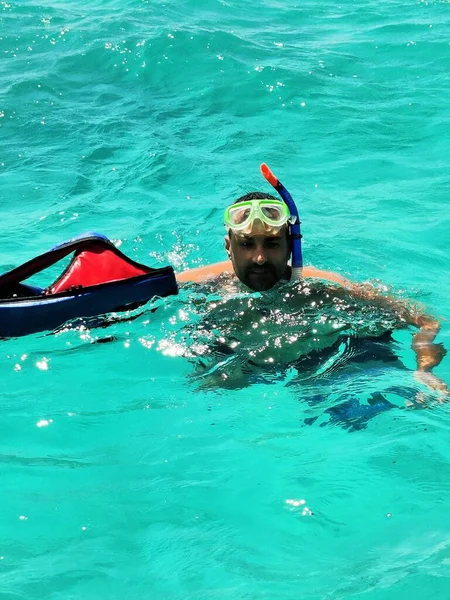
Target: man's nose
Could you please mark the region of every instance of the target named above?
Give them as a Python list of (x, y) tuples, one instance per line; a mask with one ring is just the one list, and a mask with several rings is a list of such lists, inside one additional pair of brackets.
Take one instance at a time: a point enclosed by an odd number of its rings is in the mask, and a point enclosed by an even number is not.
[(255, 249), (255, 253), (253, 259), (256, 264), (260, 266), (264, 265), (266, 261), (267, 260), (266, 255), (262, 246), (260, 246)]

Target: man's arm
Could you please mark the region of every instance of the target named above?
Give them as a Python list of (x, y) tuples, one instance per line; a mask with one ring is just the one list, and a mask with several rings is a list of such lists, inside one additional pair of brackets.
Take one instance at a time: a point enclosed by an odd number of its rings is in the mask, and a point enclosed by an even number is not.
[(446, 351), (442, 344), (436, 344), (434, 341), (439, 331), (440, 327), (439, 323), (430, 317), (426, 316), (420, 316), (414, 324), (419, 327), (419, 331), (414, 335), (412, 342), (412, 347), (416, 354), (417, 368), (415, 375), (417, 380), (431, 388), (445, 395), (449, 395), (450, 391), (446, 383), (432, 373), (432, 369), (441, 363), (442, 358), (446, 355)]
[(225, 261), (189, 270), (176, 275), (177, 282), (204, 282), (221, 274), (227, 272), (233, 272), (233, 269), (231, 261)]
[(432, 369), (440, 363), (447, 352), (441, 343), (437, 345), (434, 341), (440, 329), (440, 324), (436, 319), (420, 311), (406, 302), (391, 297), (383, 296), (372, 286), (354, 284), (350, 282), (344, 286), (350, 289), (353, 295), (362, 299), (367, 299), (381, 306), (389, 307), (395, 310), (400, 317), (404, 320), (406, 324), (415, 326), (419, 330), (413, 335), (412, 348), (416, 355), (417, 368), (415, 374), (416, 379), (430, 388), (440, 392), (445, 395), (449, 395), (450, 391), (446, 383), (432, 373)]
[(441, 345), (433, 343), (440, 329), (439, 322), (425, 315), (420, 316), (412, 319), (412, 323), (420, 329), (413, 337), (412, 345), (417, 357), (417, 366), (420, 371), (431, 371), (433, 367), (438, 366), (446, 352)]

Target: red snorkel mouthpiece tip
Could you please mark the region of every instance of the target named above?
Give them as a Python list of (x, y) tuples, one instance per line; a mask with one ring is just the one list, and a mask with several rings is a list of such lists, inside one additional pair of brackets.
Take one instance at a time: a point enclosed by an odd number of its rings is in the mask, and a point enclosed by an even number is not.
[(260, 167), (261, 171), (262, 174), (265, 178), (272, 186), (276, 188), (278, 184), (278, 180), (267, 165), (263, 162)]

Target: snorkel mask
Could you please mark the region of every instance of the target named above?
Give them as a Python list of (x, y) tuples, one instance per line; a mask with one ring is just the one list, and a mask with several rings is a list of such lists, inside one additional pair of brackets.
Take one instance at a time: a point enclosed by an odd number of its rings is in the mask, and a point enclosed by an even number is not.
[(252, 235), (254, 221), (259, 219), (262, 231), (277, 233), (290, 219), (289, 209), (285, 203), (280, 201), (269, 199), (253, 199), (255, 200), (244, 201), (236, 203), (228, 207), (225, 212), (224, 219), (226, 228), (232, 229), (236, 233), (241, 234)]
[(247, 234), (252, 232), (254, 222), (258, 220), (263, 229), (264, 233), (275, 234), (285, 225), (289, 223), (290, 235), (292, 242), (292, 269), (291, 280), (302, 280), (303, 266), (299, 215), (294, 200), (286, 189), (270, 170), (264, 162), (261, 166), (261, 171), (266, 180), (275, 188), (284, 202), (270, 199), (259, 199), (235, 203), (227, 208), (224, 216), (225, 226), (237, 234)]

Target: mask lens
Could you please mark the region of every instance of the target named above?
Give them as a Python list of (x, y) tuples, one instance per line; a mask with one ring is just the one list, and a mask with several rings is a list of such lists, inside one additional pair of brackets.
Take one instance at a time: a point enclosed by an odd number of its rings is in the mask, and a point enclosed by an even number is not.
[(265, 218), (270, 222), (275, 223), (279, 223), (285, 220), (285, 216), (281, 210), (279, 206), (273, 206), (267, 205), (265, 206), (261, 206), (261, 211)]
[(236, 208), (230, 209), (229, 214), (230, 222), (235, 225), (241, 225), (245, 223), (249, 220), (252, 211), (252, 207), (241, 207), (237, 206)]

